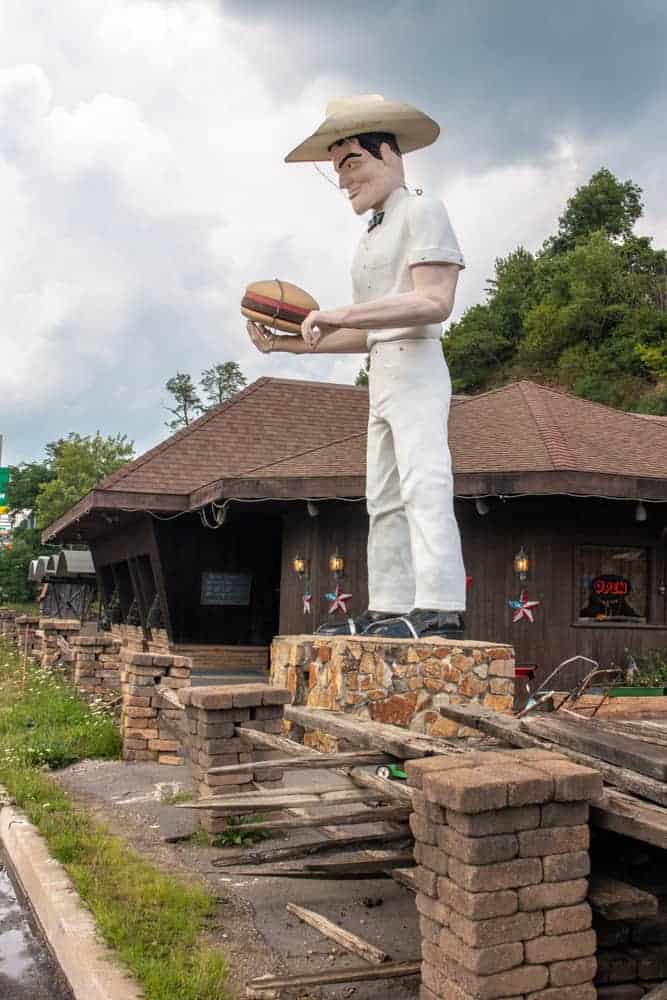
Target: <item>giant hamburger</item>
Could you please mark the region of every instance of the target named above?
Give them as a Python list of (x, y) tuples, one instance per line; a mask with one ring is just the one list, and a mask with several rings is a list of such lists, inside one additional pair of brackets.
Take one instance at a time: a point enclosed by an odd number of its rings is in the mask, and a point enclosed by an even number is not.
[(297, 334), (301, 333), (301, 325), (311, 311), (320, 309), (318, 302), (302, 289), (292, 283), (276, 279), (252, 282), (246, 288), (241, 305), (242, 315), (254, 322), (260, 323), (274, 329), (289, 333)]

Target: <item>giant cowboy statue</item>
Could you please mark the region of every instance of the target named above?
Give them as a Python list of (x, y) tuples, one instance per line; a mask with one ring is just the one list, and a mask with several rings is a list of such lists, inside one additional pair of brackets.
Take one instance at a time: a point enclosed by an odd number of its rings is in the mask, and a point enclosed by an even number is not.
[(352, 262), (353, 304), (333, 309), (311, 311), (302, 323), (300, 336), (279, 336), (265, 324), (248, 322), (248, 334), (260, 352), (278, 351), (301, 354), (350, 353), (370, 354), (369, 385), (370, 406), (367, 449), (367, 503), (370, 522), (368, 545), (369, 609), (343, 625), (323, 625), (318, 631), (330, 634), (360, 633), (385, 637), (462, 636), (466, 582), (459, 532), (453, 509), (453, 480), (447, 428), (452, 386), (441, 346), (442, 324), (452, 311), (458, 274), (465, 264), (444, 205), (436, 199), (407, 191), (402, 156), (436, 141), (440, 126), (414, 107), (372, 95), (331, 100), (322, 125), (286, 157), (287, 162), (331, 161), (356, 215), (372, 212)]

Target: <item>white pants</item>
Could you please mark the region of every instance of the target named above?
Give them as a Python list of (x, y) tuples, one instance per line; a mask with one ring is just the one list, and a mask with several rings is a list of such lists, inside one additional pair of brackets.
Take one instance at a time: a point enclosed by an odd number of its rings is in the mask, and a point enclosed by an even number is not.
[(369, 380), (370, 402), (367, 453), (367, 502), (370, 524), (368, 547), (369, 609), (405, 613), (415, 608), (464, 611), (466, 583), (458, 526), (453, 511), (453, 478), (447, 431), (452, 386), (439, 339), (424, 339), (377, 343), (372, 347)]

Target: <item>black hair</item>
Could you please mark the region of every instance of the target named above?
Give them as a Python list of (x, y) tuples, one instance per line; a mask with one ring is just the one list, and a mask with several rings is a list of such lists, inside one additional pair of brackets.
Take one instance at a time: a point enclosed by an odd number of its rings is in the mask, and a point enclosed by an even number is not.
[(356, 139), (361, 147), (376, 158), (381, 160), (381, 145), (385, 142), (396, 155), (401, 156), (401, 152), (395, 134), (384, 132), (369, 132), (355, 135), (351, 135), (333, 144), (328, 148), (330, 149), (350, 139)]

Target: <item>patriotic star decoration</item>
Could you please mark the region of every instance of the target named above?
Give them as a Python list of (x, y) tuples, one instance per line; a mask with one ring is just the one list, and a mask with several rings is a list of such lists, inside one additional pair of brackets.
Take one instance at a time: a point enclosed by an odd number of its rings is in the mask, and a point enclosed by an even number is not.
[(528, 600), (527, 590), (521, 590), (518, 600), (510, 600), (508, 603), (513, 612), (512, 621), (516, 623), (525, 618), (530, 622), (534, 622), (534, 614), (533, 609), (539, 607), (541, 602), (536, 600)]
[(325, 598), (332, 602), (328, 612), (330, 614), (334, 614), (337, 610), (347, 614), (347, 602), (352, 599), (352, 594), (343, 592), (343, 589), (338, 582), (335, 592), (330, 592), (325, 594)]
[(307, 592), (302, 595), (303, 605), (303, 615), (311, 614), (312, 612), (311, 601), (312, 603), (312, 594), (309, 592)]

